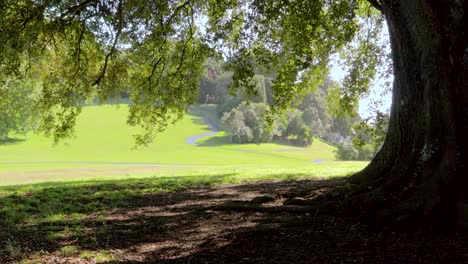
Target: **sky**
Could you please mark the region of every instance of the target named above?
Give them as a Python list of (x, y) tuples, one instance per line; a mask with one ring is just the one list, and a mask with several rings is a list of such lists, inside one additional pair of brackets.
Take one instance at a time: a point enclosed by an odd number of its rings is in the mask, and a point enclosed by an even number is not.
[[(389, 111), (391, 104), (392, 98), (390, 93), (384, 96), (381, 95), (383, 91), (383, 83), (387, 80), (379, 80), (374, 82), (370, 90), (369, 95), (359, 100), (359, 113), (362, 118), (367, 118), (373, 116), (372, 103), (373, 101), (380, 100), (382, 101), (382, 105), (380, 107), (376, 108), (382, 112), (386, 112)], [(346, 73), (340, 66), (334, 64), (330, 71), (330, 75), (333, 80), (338, 82), (343, 79)]]
[[(359, 104), (359, 113), (361, 117), (365, 118), (373, 116), (374, 110), (372, 109), (378, 110), (382, 112), (389, 112), (391, 107), (392, 97), (391, 93), (384, 94), (384, 83), (387, 82), (393, 83), (393, 75), (386, 79), (377, 79), (372, 83), (369, 95), (365, 97), (360, 99)], [(332, 59), (332, 63), (330, 71), (330, 77), (335, 81), (339, 82), (345, 77), (346, 73), (342, 68), (337, 59)], [(389, 35), (388, 28), (386, 25), (379, 36), (380, 39), (379, 42), (385, 43), (389, 44)], [(380, 100), (382, 104), (378, 107), (374, 106), (373, 102), (377, 101)], [(387, 48), (389, 49), (389, 45)], [(390, 50), (387, 52), (391, 52)]]

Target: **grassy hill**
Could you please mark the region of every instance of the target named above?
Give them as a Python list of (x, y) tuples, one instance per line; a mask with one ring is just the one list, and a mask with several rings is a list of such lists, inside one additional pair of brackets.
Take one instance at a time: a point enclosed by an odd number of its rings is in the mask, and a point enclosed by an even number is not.
[[(95, 178), (112, 176), (116, 177), (170, 175), (181, 173), (193, 175), (235, 171), (243, 175), (256, 175), (279, 174), (287, 172), (307, 173), (322, 177), (347, 174), (363, 167), (366, 162), (334, 162), (333, 146), (316, 139), (310, 147), (298, 147), (276, 144), (229, 144), (227, 133), (222, 131), (215, 135), (197, 140), (195, 145), (186, 142), (187, 138), (209, 132), (210, 128), (201, 117), (193, 114), (186, 115), (183, 120), (172, 126), (156, 138), (154, 143), (147, 147), (135, 149), (132, 135), (137, 132), (136, 128), (126, 125), (127, 105), (86, 106), (77, 122), (76, 137), (54, 147), (50, 139), (40, 135), (30, 135), (24, 140), (19, 140), (0, 145), (0, 185), (72, 179)], [(195, 107), (194, 113), (203, 112), (216, 122), (213, 107)]]

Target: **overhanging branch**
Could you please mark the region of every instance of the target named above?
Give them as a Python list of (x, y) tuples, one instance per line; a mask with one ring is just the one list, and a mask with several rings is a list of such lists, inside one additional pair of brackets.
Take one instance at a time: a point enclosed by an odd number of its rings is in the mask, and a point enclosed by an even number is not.
[(117, 16), (118, 14), (118, 21), (117, 30), (112, 46), (110, 50), (106, 55), (105, 58), (104, 65), (100, 74), (97, 78), (93, 83), (92, 86), (94, 86), (99, 85), (101, 81), (104, 77), (106, 73), (110, 57), (112, 56), (116, 49), (116, 47), (123, 29), (123, 25), (122, 4), (122, 0), (120, 0), (118, 6), (118, 11)]
[(367, 0), (372, 6), (382, 13), (383, 13), (383, 8), (380, 2), (378, 1), (380, 0)]
[(79, 13), (83, 10), (87, 8), (89, 6), (96, 3), (98, 1), (96, 0), (87, 0), (77, 5), (72, 6), (66, 9), (64, 13), (60, 16), (63, 17), (64, 17), (70, 14), (75, 14)]

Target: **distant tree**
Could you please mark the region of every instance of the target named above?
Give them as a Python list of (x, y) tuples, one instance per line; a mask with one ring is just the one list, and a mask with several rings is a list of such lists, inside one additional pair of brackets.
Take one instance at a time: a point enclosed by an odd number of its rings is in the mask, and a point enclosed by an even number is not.
[(216, 89), (217, 81), (214, 79), (206, 77), (205, 77), (200, 80), (200, 87), (199, 98), (197, 99), (197, 103), (204, 104), (206, 104), (215, 103), (217, 99), (216, 95)]
[(301, 127), (305, 125), (303, 120), (301, 116), (301, 112), (299, 111), (294, 111), (290, 113), (288, 119), (288, 124), (285, 132), (285, 136), (298, 135)]
[(287, 127), (283, 136), (287, 138), (290, 137), (291, 142), (297, 145), (310, 145), (312, 142), (313, 136), (308, 126), (304, 122), (302, 118), (302, 113), (298, 110), (291, 112), (288, 119), (288, 123)]
[(222, 103), (227, 95), (227, 87), (232, 80), (231, 77), (233, 73), (225, 72), (223, 70), (223, 62), (221, 59), (209, 58), (208, 59), (205, 64), (205, 68), (206, 70), (205, 75), (201, 78), (199, 88), (199, 96), (196, 103), (205, 104), (218, 104)]
[(265, 77), (262, 75), (255, 75), (253, 81), (254, 79), (255, 85), (255, 96), (250, 100), (257, 103), (261, 103), (265, 104), (267, 101), (265, 83)]
[(308, 146), (312, 144), (313, 139), (313, 135), (311, 132), (309, 127), (307, 127), (304, 123), (299, 129), (296, 141), (295, 142), (296, 144), (301, 145)]
[(302, 116), (303, 121), (307, 124), (311, 124), (315, 121), (319, 119), (320, 119), (318, 113), (317, 109), (314, 107), (308, 107), (303, 111)]
[(250, 127), (249, 127), (244, 124), (239, 124), (241, 125), (237, 126), (232, 130), (231, 135), (231, 142), (234, 143), (247, 143), (252, 142), (254, 135), (253, 137), (253, 133)]
[(302, 113), (302, 118), (304, 122), (309, 128), (311, 133), (313, 133), (315, 136), (322, 137), (326, 131), (326, 129), (324, 126), (317, 109), (314, 107), (310, 106), (304, 110), (303, 115)]
[(334, 118), (332, 126), (331, 131), (337, 132), (342, 136), (346, 138), (352, 135), (352, 127), (354, 123), (355, 122), (353, 117), (348, 116), (344, 115), (340, 115), (340, 116)]
[[(327, 91), (336, 84), (331, 80), (327, 76), (324, 80), (323, 84), (313, 91), (310, 91), (305, 94), (297, 108), (304, 112), (303, 117), (304, 121), (314, 135), (325, 139), (327, 134), (332, 133), (334, 128), (333, 125), (335, 122), (335, 118), (330, 113), (327, 106)], [(328, 140), (329, 140), (335, 137), (329, 137)]]
[(229, 88), (227, 88), (231, 85), (232, 79), (231, 80), (232, 73), (228, 72), (224, 74), (223, 80), (218, 82), (219, 87), (216, 87), (216, 91), (220, 92), (224, 92), (222, 99), (219, 103), (217, 110), (219, 116), (223, 116), (223, 113), (231, 111), (234, 108), (238, 106), (243, 102), (251, 102), (265, 104), (267, 100), (266, 98), (265, 83), (265, 79), (263, 75), (258, 75), (254, 76), (253, 81), (255, 87), (253, 91), (249, 92), (245, 87), (239, 89), (235, 91), (231, 91), (228, 94)]
[(371, 144), (366, 144), (361, 146), (357, 148), (353, 145), (359, 152), (359, 154), (357, 158), (359, 160), (370, 160), (375, 156), (376, 152)]
[(247, 101), (257, 103), (264, 103), (264, 105), (267, 101), (265, 86), (265, 77), (262, 75), (255, 75), (250, 83), (253, 87), (241, 87), (235, 91), (235, 96), (241, 99), (241, 101)]
[(273, 102), (273, 96), (272, 92), (273, 80), (271, 77), (265, 77), (265, 87), (266, 101), (268, 105), (271, 105)]
[(274, 120), (273, 133), (273, 138), (275, 139), (284, 140), (286, 136), (286, 132), (288, 125), (288, 115), (285, 113), (283, 113), (283, 114), (275, 116)]
[(234, 131), (236, 127), (240, 127), (245, 125), (244, 121), (244, 117), (242, 112), (236, 109), (234, 109), (229, 112), (225, 112), (221, 119), (222, 122), (224, 127), (231, 131)]
[(218, 116), (223, 116), (225, 112), (226, 113), (230, 112), (233, 109), (239, 106), (243, 101), (243, 99), (239, 97), (226, 95), (228, 96), (225, 96), (221, 104), (218, 104), (216, 109)]
[(248, 104), (246, 103), (242, 103), (237, 108), (233, 109), (228, 113), (224, 113), (222, 120), (223, 123), (227, 129), (231, 134), (231, 142), (236, 143), (246, 143), (250, 142), (257, 143), (267, 142), (272, 139), (273, 131), (270, 124), (265, 120), (264, 115), (268, 109), (265, 104), (253, 103)]
[(244, 119), (244, 115), (241, 110), (234, 109), (228, 113), (224, 113), (222, 120), (223, 126), (227, 128), (230, 132), (230, 141), (233, 143), (247, 143), (253, 141), (253, 134), (251, 129), (245, 124)]
[(336, 158), (339, 160), (357, 160), (359, 156), (359, 151), (354, 147), (352, 143), (348, 142), (345, 142), (338, 144), (337, 148), (335, 151)]
[(262, 131), (263, 130), (261, 124), (260, 118), (257, 114), (252, 107), (248, 107), (246, 110), (245, 108), (241, 110), (243, 112), (245, 125), (251, 129), (252, 130), (253, 140), (256, 143), (260, 143)]

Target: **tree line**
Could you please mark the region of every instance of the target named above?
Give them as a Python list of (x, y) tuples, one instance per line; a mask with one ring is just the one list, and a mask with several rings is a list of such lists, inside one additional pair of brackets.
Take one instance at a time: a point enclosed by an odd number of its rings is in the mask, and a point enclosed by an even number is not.
[[(249, 93), (244, 89), (240, 88), (235, 91), (229, 90), (232, 83), (232, 71), (226, 71), (225, 62), (221, 59), (216, 60), (212, 58), (206, 62), (206, 73), (200, 83), (200, 94), (196, 103), (203, 104), (216, 104), (218, 116), (221, 120), (224, 127), (230, 134), (230, 142), (235, 143), (254, 143), (258, 144), (275, 141), (279, 141), (298, 146), (308, 146), (312, 144), (314, 137), (324, 140), (337, 146), (336, 158), (343, 160), (370, 160), (379, 149), (385, 137), (385, 127), (380, 124), (388, 119), (388, 115), (381, 113), (381, 121), (377, 122), (373, 120), (363, 120), (359, 115), (351, 116), (342, 114), (338, 115), (332, 114), (327, 105), (329, 100), (329, 91), (337, 84), (329, 78), (325, 78), (324, 82), (315, 90), (308, 91), (293, 102), (288, 110), (273, 116), (273, 122), (267, 122), (267, 114), (273, 102), (273, 95), (272, 86), (276, 74), (266, 74), (256, 67), (253, 82), (253, 93)], [(378, 131), (382, 133), (381, 137), (374, 136)]]

